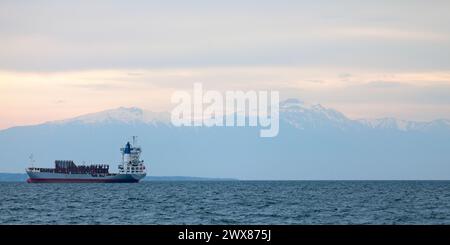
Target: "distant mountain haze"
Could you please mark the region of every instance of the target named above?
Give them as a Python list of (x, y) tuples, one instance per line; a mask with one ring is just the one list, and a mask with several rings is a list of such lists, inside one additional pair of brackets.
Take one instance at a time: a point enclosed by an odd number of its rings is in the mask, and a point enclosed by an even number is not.
[(139, 143), (143, 149), (143, 158), (146, 162), (149, 175), (162, 176), (189, 176), (248, 179), (331, 179), (450, 179), (450, 120), (443, 119), (427, 122), (419, 122), (400, 120), (393, 118), (351, 120), (336, 110), (316, 104), (311, 105), (296, 99), (288, 99), (280, 103), (280, 127), (279, 136), (272, 138), (260, 138), (258, 127), (174, 127), (170, 122), (170, 112), (155, 113), (137, 108), (119, 108), (81, 116), (65, 120), (49, 122), (32, 126), (15, 127), (0, 131), (0, 143), (2, 150), (0, 157), (0, 172), (12, 172), (21, 173), (30, 164), (28, 158), (31, 153), (35, 156), (36, 166), (51, 167), (56, 159), (73, 160), (78, 163), (110, 163), (110, 170), (115, 172), (121, 157), (119, 149), (134, 135), (139, 136)]

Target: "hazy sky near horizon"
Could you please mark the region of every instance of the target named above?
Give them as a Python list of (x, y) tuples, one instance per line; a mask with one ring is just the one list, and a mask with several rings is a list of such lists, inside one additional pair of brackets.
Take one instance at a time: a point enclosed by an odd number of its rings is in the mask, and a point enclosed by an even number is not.
[(0, 1), (0, 129), (18, 125), (38, 123), (121, 106), (137, 106), (157, 111), (169, 109), (171, 92), (180, 89), (191, 89), (194, 82), (202, 82), (205, 88), (222, 90), (277, 89), (283, 98), (293, 97), (335, 108), (352, 118), (396, 117), (413, 120), (428, 120), (450, 117), (450, 1), (444, 1), (263, 1), (170, 1)]

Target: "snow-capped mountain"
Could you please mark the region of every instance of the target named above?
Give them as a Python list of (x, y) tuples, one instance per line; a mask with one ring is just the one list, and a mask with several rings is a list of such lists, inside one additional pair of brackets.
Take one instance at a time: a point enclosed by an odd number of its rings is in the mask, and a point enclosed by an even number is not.
[(148, 111), (135, 107), (126, 108), (121, 106), (120, 108), (107, 110), (96, 113), (93, 113), (84, 115), (69, 119), (49, 122), (47, 123), (52, 124), (62, 124), (73, 123), (88, 124), (109, 123), (113, 123), (136, 124), (140, 123), (145, 124), (154, 124), (152, 125), (161, 124), (170, 124), (170, 114), (167, 112), (156, 112)]
[(311, 105), (297, 99), (287, 99), (287, 100), (280, 102), (280, 119), (295, 127), (299, 129), (315, 128), (330, 127), (341, 129), (347, 129), (354, 126), (354, 122), (346, 117), (345, 115), (337, 111), (332, 109), (326, 108), (319, 104), (315, 104)]
[(445, 119), (441, 119), (435, 120), (428, 122), (421, 122), (413, 121), (401, 120), (394, 118), (383, 118), (379, 119), (361, 119), (357, 121), (361, 124), (374, 129), (394, 130), (407, 131), (418, 131), (437, 130), (441, 130), (450, 129), (450, 121)]
[(22, 172), (28, 165), (28, 157), (32, 152), (39, 166), (48, 167), (52, 166), (54, 160), (67, 159), (77, 162), (98, 163), (109, 163), (113, 171), (120, 158), (119, 148), (134, 135), (139, 136), (139, 141), (144, 150), (143, 158), (148, 164), (150, 175), (180, 176), (227, 177), (243, 179), (450, 179), (450, 122), (444, 119), (427, 122), (404, 121), (391, 118), (368, 120), (353, 120), (338, 111), (316, 104), (310, 104), (294, 99), (288, 99), (280, 103), (280, 127), (279, 136), (272, 138), (260, 138), (258, 127), (174, 127), (170, 122), (169, 112), (156, 113), (136, 108), (119, 108), (81, 116), (65, 120), (45, 123), (40, 125), (16, 127), (0, 131), (0, 143), (2, 150), (0, 157), (0, 172)]
[[(363, 119), (354, 120), (350, 119), (340, 112), (330, 108), (327, 108), (319, 104), (309, 104), (297, 99), (288, 99), (280, 103), (280, 120), (293, 127), (300, 130), (315, 129), (332, 128), (342, 130), (371, 129), (382, 130), (416, 131), (425, 130), (435, 130), (450, 129), (450, 121), (445, 119), (441, 119), (428, 122), (421, 122), (402, 120), (393, 118)], [(157, 126), (159, 125), (172, 126), (169, 112), (154, 112), (135, 107), (119, 107), (121, 108), (112, 109), (80, 116), (69, 119), (49, 122), (46, 124), (67, 124), (71, 123), (86, 124), (111, 124), (115, 123), (122, 124), (144, 124)]]
[(301, 129), (331, 127), (343, 130), (358, 129), (392, 130), (405, 131), (447, 130), (450, 130), (450, 120), (444, 119), (439, 119), (427, 122), (421, 122), (404, 120), (393, 118), (363, 119), (351, 120), (342, 113), (333, 109), (326, 108), (319, 104), (307, 104), (297, 99), (288, 99), (280, 103), (280, 118), (295, 127)]

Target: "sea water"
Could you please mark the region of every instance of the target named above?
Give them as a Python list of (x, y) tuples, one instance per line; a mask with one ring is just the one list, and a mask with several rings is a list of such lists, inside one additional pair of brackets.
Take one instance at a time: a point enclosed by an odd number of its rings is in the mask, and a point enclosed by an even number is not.
[(7, 224), (450, 224), (450, 181), (150, 181), (133, 184), (30, 184), (19, 182), (0, 182), (0, 224)]

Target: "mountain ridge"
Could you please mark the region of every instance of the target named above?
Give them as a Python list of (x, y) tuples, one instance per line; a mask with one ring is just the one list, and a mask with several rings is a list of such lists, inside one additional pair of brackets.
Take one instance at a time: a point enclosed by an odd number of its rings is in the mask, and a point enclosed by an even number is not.
[[(362, 127), (367, 127), (373, 129), (383, 129), (405, 131), (431, 130), (441, 128), (450, 129), (450, 120), (441, 118), (429, 121), (423, 121), (403, 120), (389, 117), (370, 119), (351, 119), (341, 112), (333, 109), (325, 107), (320, 104), (308, 104), (298, 99), (291, 98), (280, 102), (280, 119), (299, 129), (303, 129), (319, 127), (326, 123), (330, 126), (344, 130), (352, 128), (355, 129)], [(155, 112), (135, 107), (117, 107), (119, 108), (110, 109), (78, 116), (61, 120), (50, 121), (32, 125), (18, 126), (0, 130), (0, 132), (13, 128), (20, 127), (26, 127), (42, 125), (58, 125), (71, 123), (86, 124), (108, 123), (111, 124), (119, 123), (130, 124), (146, 124), (156, 126), (172, 126), (169, 112)]]
[[(77, 163), (110, 164), (112, 173), (116, 168), (121, 156), (119, 150), (133, 134), (139, 136), (139, 143), (143, 150), (142, 158), (146, 162), (150, 175), (169, 176), (213, 176), (226, 178), (230, 176), (240, 179), (252, 180), (263, 179), (319, 179), (323, 180), (354, 179), (450, 179), (450, 131), (447, 120), (437, 120), (422, 124), (398, 124), (396, 120), (388, 119), (375, 122), (362, 122), (350, 119), (340, 112), (318, 105), (309, 105), (301, 101), (291, 100), (282, 102), (280, 114), (280, 128), (278, 136), (271, 138), (259, 138), (259, 127), (176, 127), (167, 122), (163, 123), (146, 114), (144, 110), (122, 108), (116, 115), (114, 110), (101, 114), (94, 114), (83, 118), (89, 123), (83, 123), (81, 119), (56, 123), (46, 123), (33, 126), (11, 128), (0, 132), (0, 143), (2, 150), (0, 157), (0, 172), (23, 172), (28, 165), (28, 156), (33, 152), (36, 162), (35, 166), (52, 167), (55, 160), (72, 160)], [(132, 114), (130, 121), (114, 120), (114, 115), (120, 119), (128, 113)], [(142, 124), (141, 119), (149, 122)]]

